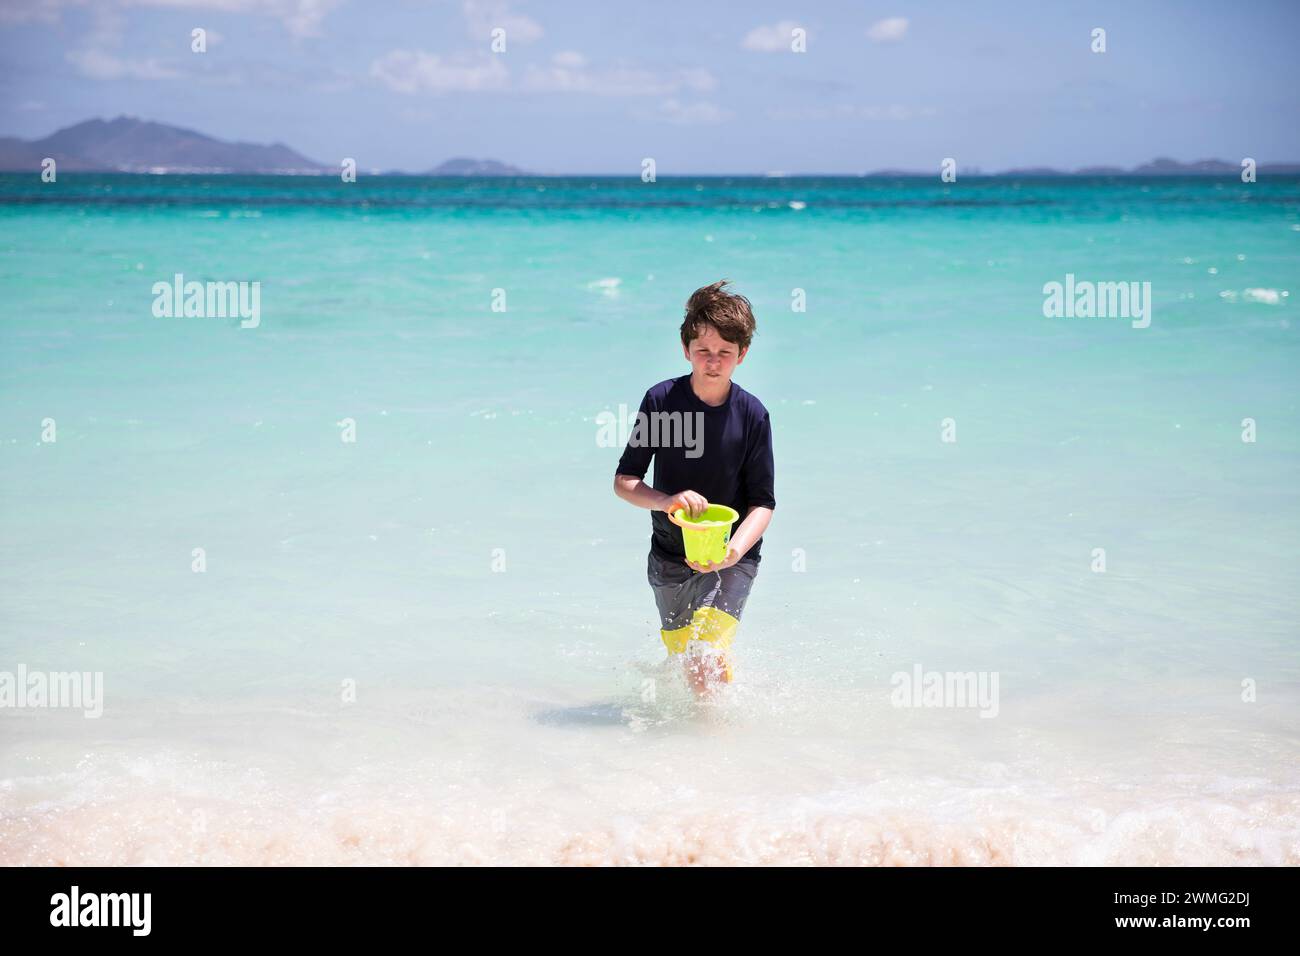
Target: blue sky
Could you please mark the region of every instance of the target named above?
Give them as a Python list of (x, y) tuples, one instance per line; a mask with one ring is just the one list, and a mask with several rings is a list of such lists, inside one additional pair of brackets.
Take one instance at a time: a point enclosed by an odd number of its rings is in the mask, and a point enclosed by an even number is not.
[[(1253, 2), (892, 2), (569, 2), (562, 0), (0, 0), (0, 134), (35, 138), (89, 117), (126, 114), (192, 128), (227, 140), (280, 141), (323, 163), (355, 156), (361, 168), (427, 169), (452, 156), (491, 157), (543, 173), (639, 173), (642, 157), (654, 157), (660, 174), (787, 171), (851, 174), (886, 167), (935, 169), (944, 157), (987, 170), (1029, 166), (1133, 165), (1153, 158), (1300, 161), (1299, 3), (1288, 0)], [(197, 26), (210, 32), (207, 53), (190, 52), (190, 33)], [(807, 53), (789, 51), (792, 26), (807, 31)], [(1090, 51), (1092, 28), (1106, 29), (1106, 53)], [(506, 52), (490, 51), (492, 28), (505, 28)]]

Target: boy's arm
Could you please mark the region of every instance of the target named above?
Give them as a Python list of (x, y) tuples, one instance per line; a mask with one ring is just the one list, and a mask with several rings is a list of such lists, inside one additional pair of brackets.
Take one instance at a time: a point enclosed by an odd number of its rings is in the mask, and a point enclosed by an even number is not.
[(708, 507), (708, 502), (702, 495), (688, 490), (672, 496), (660, 492), (647, 485), (642, 478), (634, 475), (616, 474), (614, 484), (614, 490), (617, 496), (638, 507), (670, 513), (680, 507), (685, 507), (690, 515), (697, 516)]
[(774, 488), (774, 461), (770, 415), (764, 414), (745, 464), (744, 476), (748, 500), (751, 504), (743, 521), (732, 537), (732, 542), (741, 557), (763, 536), (772, 518), (775, 505)]
[(659, 511), (664, 510), (664, 506), (669, 503), (669, 497), (647, 485), (643, 479), (634, 475), (616, 474), (614, 481), (614, 490), (616, 495), (626, 501), (638, 507)]
[[(655, 454), (655, 447), (639, 438), (639, 431), (633, 430), (615, 468), (615, 491), (622, 496), (619, 490), (619, 482), (621, 478), (641, 479), (647, 474)], [(641, 400), (637, 414), (638, 426), (652, 410), (652, 398), (651, 391), (647, 391)]]
[(766, 531), (773, 515), (773, 509), (759, 506), (751, 506), (748, 511), (746, 516), (731, 538), (730, 545), (737, 552), (736, 561), (744, 556), (753, 545)]
[[(658, 491), (643, 481), (656, 452), (653, 445), (637, 440), (635, 432), (631, 435), (617, 466), (613, 487), (616, 495), (638, 507), (670, 514), (679, 507), (684, 507), (691, 516), (699, 516), (708, 506), (708, 502), (703, 496), (688, 490), (671, 496)], [(638, 411), (638, 422), (645, 421), (647, 415), (653, 411), (652, 390), (645, 393)]]

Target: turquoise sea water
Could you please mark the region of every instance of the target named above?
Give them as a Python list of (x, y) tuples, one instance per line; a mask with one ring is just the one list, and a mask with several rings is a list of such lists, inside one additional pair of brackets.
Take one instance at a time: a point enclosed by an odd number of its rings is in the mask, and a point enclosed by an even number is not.
[[(64, 708), (0, 708), (0, 863), (281, 862), (727, 862), (1300, 863), (1300, 421), (1295, 310), (1300, 281), (1300, 180), (1120, 179), (922, 181), (857, 179), (475, 179), (63, 176), (57, 184), (0, 176), (0, 671), (103, 672), (103, 717)], [(713, 705), (693, 705), (664, 657), (644, 569), (650, 519), (612, 495), (617, 448), (598, 443), (597, 415), (637, 404), (648, 385), (687, 371), (675, 331), (691, 290), (726, 276), (754, 303), (759, 335), (736, 377), (773, 415), (777, 509), (737, 645), (737, 682)], [(1093, 282), (1151, 282), (1152, 319), (1043, 317), (1043, 285), (1070, 275)], [(155, 317), (152, 286), (184, 279), (260, 283), (260, 325), (220, 317)], [(922, 670), (997, 675), (996, 717), (963, 707), (894, 707), (893, 676)]]

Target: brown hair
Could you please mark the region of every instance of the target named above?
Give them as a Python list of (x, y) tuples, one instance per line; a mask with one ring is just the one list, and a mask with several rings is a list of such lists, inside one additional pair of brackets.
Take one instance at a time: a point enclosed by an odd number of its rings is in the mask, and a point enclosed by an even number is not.
[(725, 291), (724, 287), (731, 281), (724, 279), (696, 290), (687, 301), (684, 320), (680, 332), (683, 345), (689, 348), (690, 342), (704, 331), (703, 326), (713, 326), (723, 339), (736, 345), (742, 350), (748, 348), (757, 328), (749, 300), (741, 294)]

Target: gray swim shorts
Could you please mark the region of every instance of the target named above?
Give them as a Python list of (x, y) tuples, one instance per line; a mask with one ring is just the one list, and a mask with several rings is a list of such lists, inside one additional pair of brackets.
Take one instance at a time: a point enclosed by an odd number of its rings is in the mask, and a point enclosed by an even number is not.
[(671, 654), (683, 653), (695, 641), (704, 642), (724, 652), (732, 642), (758, 569), (758, 560), (744, 559), (728, 568), (712, 572), (696, 572), (680, 559), (664, 559), (651, 550), (648, 557), (647, 574), (661, 619), (661, 637)]

